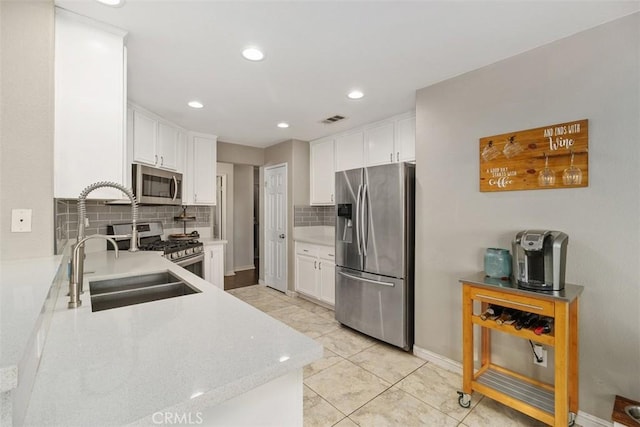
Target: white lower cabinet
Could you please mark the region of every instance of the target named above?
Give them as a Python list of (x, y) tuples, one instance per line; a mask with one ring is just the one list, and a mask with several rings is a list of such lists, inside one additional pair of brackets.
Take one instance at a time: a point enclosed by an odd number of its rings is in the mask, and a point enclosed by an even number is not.
[(204, 279), (220, 289), (224, 290), (224, 250), (223, 243), (218, 242), (214, 244), (205, 244), (204, 249), (205, 253), (204, 266)]
[(295, 271), (295, 283), (296, 291), (302, 294), (316, 299), (331, 305), (335, 305), (335, 256), (333, 247), (300, 242), (296, 242)]

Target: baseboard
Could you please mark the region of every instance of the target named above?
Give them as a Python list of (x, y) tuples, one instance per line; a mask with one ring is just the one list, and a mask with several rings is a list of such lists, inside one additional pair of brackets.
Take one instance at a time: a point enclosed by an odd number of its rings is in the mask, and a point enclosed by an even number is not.
[[(462, 365), (461, 363), (415, 345), (413, 347), (413, 354), (418, 357), (446, 370), (457, 374), (462, 375)], [(613, 423), (590, 414), (579, 410), (575, 422), (578, 425), (582, 427), (612, 427)]]
[(224, 273), (224, 276), (235, 276), (235, 271), (231, 270), (233, 271), (228, 271)]
[(253, 270), (255, 269), (255, 265), (251, 264), (253, 265), (238, 266), (240, 267), (234, 267), (234, 271), (237, 272), (242, 271)]
[(612, 427), (613, 423), (609, 421), (596, 417), (592, 415), (579, 410), (576, 419), (576, 424), (582, 427)]
[(418, 357), (446, 370), (457, 374), (462, 375), (462, 364), (458, 362), (430, 351), (422, 348), (418, 346), (414, 345), (413, 348), (413, 354)]

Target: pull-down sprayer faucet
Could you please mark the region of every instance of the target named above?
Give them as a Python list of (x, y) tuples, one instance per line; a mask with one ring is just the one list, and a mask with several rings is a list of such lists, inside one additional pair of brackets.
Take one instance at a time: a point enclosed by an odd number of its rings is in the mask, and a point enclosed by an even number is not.
[[(132, 223), (131, 241), (129, 251), (132, 252), (138, 251), (138, 233), (137, 229), (138, 209), (138, 205), (132, 190), (114, 182), (97, 182), (85, 188), (78, 197), (78, 233), (77, 242), (72, 251), (71, 271), (69, 283), (69, 292), (70, 300), (68, 304), (68, 308), (76, 308), (81, 305), (80, 294), (82, 293), (83, 281), (84, 249), (85, 241), (95, 236), (85, 236), (86, 206), (86, 199), (89, 193), (99, 188), (108, 187), (118, 189), (128, 196), (131, 201)], [(111, 242), (116, 247), (115, 256), (118, 256), (117, 245), (111, 236), (95, 235), (96, 238), (104, 238)]]

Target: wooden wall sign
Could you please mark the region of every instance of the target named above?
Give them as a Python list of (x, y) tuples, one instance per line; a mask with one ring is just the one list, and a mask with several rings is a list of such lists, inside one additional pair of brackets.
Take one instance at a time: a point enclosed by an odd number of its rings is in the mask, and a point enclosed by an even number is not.
[(533, 129), (513, 132), (481, 138), (479, 142), (480, 182), (480, 192), (486, 192), (584, 187), (588, 187), (588, 119), (550, 125)]

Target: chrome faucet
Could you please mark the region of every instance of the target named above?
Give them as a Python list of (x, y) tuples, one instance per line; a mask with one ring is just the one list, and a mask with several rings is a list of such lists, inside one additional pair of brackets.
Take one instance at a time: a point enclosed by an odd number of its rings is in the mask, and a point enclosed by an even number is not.
[(111, 242), (116, 249), (115, 256), (118, 257), (118, 249), (114, 237), (125, 237), (123, 236), (113, 236), (97, 235), (85, 236), (86, 208), (86, 199), (89, 193), (99, 188), (108, 187), (118, 189), (128, 196), (131, 201), (132, 217), (132, 230), (131, 234), (126, 236), (131, 238), (130, 247), (129, 251), (132, 252), (138, 251), (138, 233), (137, 229), (138, 211), (138, 205), (132, 190), (125, 187), (118, 183), (105, 181), (95, 183), (87, 187), (83, 190), (78, 198), (78, 233), (77, 242), (74, 247), (72, 256), (71, 271), (69, 279), (69, 292), (70, 300), (68, 304), (68, 308), (76, 308), (81, 305), (80, 295), (83, 291), (84, 244), (86, 240), (93, 238), (103, 238)]
[[(99, 234), (90, 235), (80, 239), (74, 247), (72, 253), (72, 262), (71, 266), (72, 272), (78, 271), (78, 270), (82, 271), (82, 269), (84, 254), (81, 254), (81, 248), (83, 248), (84, 242), (90, 239), (97, 238), (101, 238), (106, 240), (112, 244), (115, 250), (115, 258), (118, 258), (119, 254), (117, 243), (112, 237)], [(82, 291), (83, 274), (72, 274), (69, 287), (69, 292), (70, 300), (68, 304), (68, 308), (76, 308), (80, 306), (82, 302), (80, 298)]]

